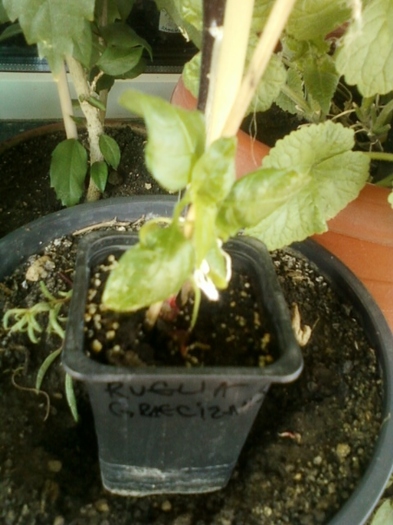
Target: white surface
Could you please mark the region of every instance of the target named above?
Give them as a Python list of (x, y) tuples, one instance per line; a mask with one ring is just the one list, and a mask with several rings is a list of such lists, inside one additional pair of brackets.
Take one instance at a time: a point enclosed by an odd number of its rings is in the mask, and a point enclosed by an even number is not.
[[(7, 120), (21, 119), (25, 120), (38, 119), (54, 119), (61, 118), (60, 105), (58, 100), (56, 86), (50, 73), (39, 73), (1, 72), (0, 77), (0, 120)], [(128, 118), (131, 114), (117, 103), (118, 98), (123, 91), (131, 88), (162, 97), (169, 100), (180, 74), (151, 74), (142, 74), (134, 80), (117, 80), (110, 93), (108, 105), (108, 118)], [(73, 97), (76, 95), (71, 91)]]

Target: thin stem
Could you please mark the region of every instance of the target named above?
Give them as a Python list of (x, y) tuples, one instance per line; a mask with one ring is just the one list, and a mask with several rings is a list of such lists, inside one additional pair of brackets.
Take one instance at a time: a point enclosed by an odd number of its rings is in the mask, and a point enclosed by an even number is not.
[(263, 32), (259, 40), (250, 64), (242, 83), (224, 128), (223, 136), (231, 136), (235, 135), (240, 126), (246, 112), (250, 104), (259, 83), (267, 67), (282, 32), (285, 26), (296, 0), (277, 0), (274, 4)]
[(77, 127), (73, 118), (73, 109), (65, 67), (64, 65), (56, 76), (55, 80), (57, 87), (61, 108), (62, 116), (66, 134), (67, 139), (77, 139), (78, 137)]
[(368, 156), (371, 160), (376, 160), (389, 162), (393, 162), (393, 153), (381, 152), (377, 152), (371, 151), (369, 152), (364, 152), (364, 155)]

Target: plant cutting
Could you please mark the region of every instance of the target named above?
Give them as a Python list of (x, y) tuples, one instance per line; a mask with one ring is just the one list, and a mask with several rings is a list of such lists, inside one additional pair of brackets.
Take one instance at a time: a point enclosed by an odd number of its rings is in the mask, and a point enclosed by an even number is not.
[[(17, 30), (22, 31), (28, 44), (37, 44), (40, 56), (47, 59), (58, 89), (59, 99), (67, 138), (57, 146), (53, 152), (50, 173), (51, 183), (63, 205), (69, 206), (78, 203), (85, 191), (85, 182), (88, 177), (87, 201), (97, 200), (105, 188), (108, 176), (108, 166), (116, 169), (120, 160), (120, 150), (116, 142), (105, 132), (104, 125), (108, 93), (116, 78), (133, 78), (142, 72), (144, 65), (143, 51), (151, 52), (149, 44), (141, 38), (125, 23), (133, 4), (119, 0), (87, 0), (75, 3), (27, 2), (16, 2), (5, 0), (0, 3), (1, 23), (11, 21), (16, 23), (4, 31), (3, 37), (16, 34)], [(67, 80), (66, 67), (69, 71), (77, 96), (77, 102), (83, 114), (88, 135), (88, 148), (84, 146), (78, 138), (77, 124), (79, 119), (75, 118)]]
[[(250, 25), (254, 3), (248, 2), (242, 25), (233, 23), (238, 16), (236, 3), (231, 1), (213, 6), (205, 5), (205, 41), (201, 70), (208, 63), (198, 102), (206, 111), (186, 111), (154, 98), (135, 92), (123, 94), (121, 102), (133, 112), (145, 117), (149, 137), (146, 149), (146, 162), (154, 177), (165, 189), (182, 193), (171, 217), (163, 222), (159, 217), (149, 220), (141, 228), (138, 241), (115, 262), (109, 262), (110, 272), (102, 297), (92, 308), (129, 314), (146, 309), (145, 324), (154, 327), (168, 312), (176, 317), (178, 299), (193, 300), (186, 337), (196, 325), (204, 294), (213, 302), (218, 300), (231, 281), (232, 258), (226, 243), (242, 230), (254, 233), (260, 223), (281, 208), (286, 210), (286, 220), (300, 207), (306, 236), (358, 193), (368, 175), (369, 159), (362, 153), (353, 151), (353, 131), (331, 122), (305, 128), (288, 148), (294, 157), (281, 166), (277, 159), (283, 157), (279, 147), (270, 154), (271, 163), (236, 181), (234, 165), (235, 135), (253, 96), (253, 90), (267, 65), (286, 21), (293, 3), (279, 0), (275, 3), (249, 67), (242, 80)], [(146, 449), (141, 452), (135, 445), (109, 445), (104, 435), (99, 432), (101, 470), (105, 486), (120, 493), (143, 494), (159, 491), (211, 490), (225, 483), (228, 478), (228, 459), (220, 460), (216, 454), (213, 464), (209, 453), (202, 467), (195, 463), (194, 451), (187, 451), (187, 462), (174, 459), (171, 444), (162, 444), (162, 456), (150, 458)], [(87, 295), (87, 284), (83, 281), (89, 273), (89, 265), (105, 262), (100, 258), (106, 250), (105, 238), (93, 242), (99, 255), (84, 246), (79, 261), (81, 268), (76, 276), (76, 288), (82, 295), (74, 295), (63, 357), (66, 369), (73, 377), (86, 379), (93, 404), (102, 416), (112, 408), (127, 426), (120, 436), (129, 435), (136, 422), (136, 415), (147, 416), (135, 411), (129, 391), (147, 394), (146, 404), (153, 408), (157, 385), (155, 371), (132, 367), (130, 372), (100, 363), (93, 373), (91, 382), (85, 375), (89, 360), (83, 353), (83, 300)], [(197, 383), (190, 376), (187, 382), (195, 390), (211, 395), (222, 387), (216, 383), (211, 387), (203, 373), (210, 375), (210, 370), (197, 372)], [(169, 371), (175, 376), (159, 384), (174, 393), (189, 391), (179, 379), (180, 371)], [(253, 407), (265, 387), (260, 385), (243, 405)], [(90, 341), (89, 353), (100, 353), (103, 345), (96, 337)], [(165, 405), (157, 415), (176, 416), (175, 407)], [(127, 241), (117, 240), (113, 249), (122, 252)], [(160, 420), (162, 436), (169, 432), (168, 425)], [(117, 453), (126, 449), (128, 462)], [(103, 429), (109, 425), (105, 420), (97, 424)], [(208, 472), (212, 473), (210, 485), (204, 475)], [(238, 405), (234, 404), (230, 410), (240, 413)], [(130, 459), (133, 450), (138, 450), (137, 458)], [(133, 364), (144, 360), (137, 355)], [(345, 188), (343, 196), (336, 188)], [(202, 407), (210, 402), (203, 398)], [(332, 187), (337, 198), (331, 198)], [(100, 326), (102, 317), (95, 319)], [(342, 171), (337, 178), (338, 165)], [(300, 233), (296, 230), (291, 240)]]

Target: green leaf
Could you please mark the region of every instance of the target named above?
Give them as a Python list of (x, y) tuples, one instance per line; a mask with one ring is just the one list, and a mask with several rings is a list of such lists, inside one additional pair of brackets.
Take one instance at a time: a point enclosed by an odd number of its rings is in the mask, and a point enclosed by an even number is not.
[(131, 312), (164, 300), (173, 295), (178, 293), (186, 280), (191, 277), (194, 265), (194, 252), (190, 241), (186, 239), (176, 224), (166, 228), (162, 228), (155, 231), (155, 240), (153, 248), (139, 243), (123, 254), (118, 264), (111, 272), (107, 282), (103, 296), (103, 303), (109, 308), (119, 311)]
[(291, 169), (262, 168), (236, 181), (230, 193), (220, 209), (217, 219), (217, 225), (221, 237), (225, 240), (229, 237), (234, 235), (243, 228), (255, 226), (264, 218), (286, 203), (307, 183), (307, 173), (300, 174)]
[(236, 176), (235, 171), (235, 164), (236, 142), (236, 138), (221, 138), (214, 142), (204, 154), (199, 159), (196, 163), (192, 175), (192, 184), (190, 188), (192, 195), (198, 195), (198, 198), (210, 203), (217, 203), (223, 200), (227, 195), (235, 181)]
[(141, 58), (143, 50), (141, 47), (131, 48), (130, 49), (117, 47), (108, 47), (103, 53), (97, 63), (98, 67), (106, 74), (115, 77), (127, 74), (131, 70), (137, 65)]
[(54, 74), (56, 74), (62, 66), (65, 55), (73, 53), (74, 42), (81, 40), (85, 27), (85, 20), (93, 21), (94, 17), (94, 8), (95, 0), (3, 0), (4, 6), (12, 22), (18, 19), (28, 43), (38, 45), (39, 53), (47, 59)]
[[(297, 99), (305, 102), (304, 97), (303, 83), (301, 75), (295, 68), (290, 68), (287, 73), (286, 91), (285, 93), (283, 89), (280, 94), (277, 98), (275, 102), (282, 110), (294, 114), (302, 114), (301, 110), (295, 99)], [(288, 94), (293, 94), (292, 99)]]
[(132, 10), (135, 0), (115, 0), (117, 7), (121, 20), (126, 21)]
[(105, 160), (112, 168), (117, 169), (120, 162), (121, 154), (120, 148), (117, 143), (113, 138), (106, 134), (101, 134), (99, 138), (99, 144), (100, 150)]
[(111, 24), (117, 20), (121, 20), (125, 21), (128, 17), (132, 9), (135, 0), (96, 0), (96, 20), (101, 20), (105, 19), (105, 24)]
[(57, 196), (65, 206), (71, 206), (78, 203), (83, 193), (85, 177), (87, 172), (88, 163), (86, 149), (75, 139), (67, 139), (56, 146), (52, 154), (50, 170), (50, 175), (51, 185), (55, 190)]
[(336, 70), (333, 60), (328, 54), (317, 56), (313, 54), (308, 56), (304, 63), (304, 80), (306, 90), (321, 108), (325, 115), (329, 112), (331, 103), (339, 81), (339, 75)]
[(201, 33), (202, 31), (202, 2), (199, 0), (156, 0), (156, 3), (159, 10), (165, 9), (174, 22), (180, 27), (181, 27), (189, 39), (200, 49), (202, 37)]
[(167, 190), (174, 192), (185, 188), (191, 178), (191, 174), (195, 164), (204, 151), (205, 136), (204, 119), (203, 115), (197, 111), (189, 111), (175, 107), (160, 98), (147, 95), (137, 91), (127, 91), (122, 94), (118, 102), (133, 113), (142, 116), (145, 120), (148, 132), (148, 140), (145, 152), (147, 166), (158, 183)]
[(102, 111), (106, 111), (106, 107), (104, 103), (102, 103), (99, 99), (94, 96), (90, 96), (84, 100), (89, 103), (92, 106)]
[(104, 40), (107, 47), (116, 47), (125, 49), (129, 49), (135, 47), (141, 47), (150, 50), (151, 46), (131, 28), (126, 23), (117, 22), (103, 27), (100, 30), (101, 35)]
[[(105, 73), (114, 77), (123, 78), (131, 78), (138, 75), (144, 67), (144, 63), (142, 59), (143, 50), (147, 50), (151, 58), (151, 49), (150, 45), (125, 23), (117, 22), (101, 28), (101, 36), (105, 43), (105, 48), (101, 56), (97, 62), (98, 67)], [(141, 70), (141, 61), (143, 67)]]
[(256, 92), (248, 110), (248, 114), (259, 110), (260, 112), (267, 111), (275, 101), (279, 95), (282, 87), (286, 83), (287, 74), (286, 70), (281, 60), (277, 55), (273, 55), (266, 70), (262, 80), (259, 84)]
[(207, 253), (217, 244), (217, 237), (215, 224), (217, 213), (217, 206), (214, 204), (209, 204), (207, 205), (198, 199), (193, 202), (193, 211), (195, 215), (193, 238), (193, 242), (195, 253), (195, 264), (198, 268), (206, 257)]
[(185, 86), (187, 90), (191, 92), (196, 99), (198, 96), (200, 78), (201, 58), (201, 53), (199, 52), (190, 60), (186, 63), (183, 69), (182, 76), (183, 81)]
[(336, 29), (349, 19), (351, 15), (351, 11), (348, 3), (341, 0), (301, 0), (296, 3), (291, 14), (286, 31), (300, 40), (313, 40), (323, 38), (330, 32)]
[(77, 60), (83, 65), (87, 68), (91, 67), (94, 60), (94, 51), (93, 40), (92, 25), (89, 21), (84, 21), (84, 26), (83, 30), (79, 32), (77, 39), (73, 41), (73, 57)]
[(70, 409), (72, 415), (75, 422), (78, 422), (79, 417), (78, 414), (76, 398), (74, 389), (73, 384), (73, 378), (68, 374), (66, 374), (65, 379), (65, 391), (67, 403)]
[(321, 233), (327, 229), (326, 221), (333, 217), (347, 205), (351, 200), (355, 199), (368, 179), (369, 161), (363, 153), (350, 151), (354, 144), (354, 131), (329, 121), (322, 124), (305, 127), (279, 141), (263, 162), (263, 168), (287, 170), (292, 169), (303, 175), (307, 175), (307, 184), (284, 204), (263, 220), (255, 227), (247, 230), (247, 234), (257, 237), (265, 242), (269, 249), (275, 249), (303, 239), (315, 233)]
[(0, 24), (4, 24), (9, 22), (10, 20), (8, 15), (3, 4), (2, 0), (0, 0)]
[(22, 33), (22, 29), (18, 23), (14, 23), (6, 28), (1, 34), (0, 37), (0, 42), (2, 42), (8, 39), (18, 35)]
[(90, 176), (97, 187), (102, 193), (105, 189), (108, 176), (108, 167), (105, 161), (98, 161), (93, 163), (90, 169)]
[(35, 384), (35, 389), (40, 391), (42, 383), (47, 371), (57, 357), (61, 355), (62, 347), (58, 348), (60, 349), (55, 350), (48, 355), (44, 360), (41, 365), (38, 371)]
[(371, 521), (369, 525), (393, 525), (393, 507), (391, 499), (386, 499), (378, 509)]
[(365, 5), (360, 21), (351, 25), (344, 38), (343, 44), (338, 51), (336, 58), (336, 66), (340, 74), (344, 75), (347, 83), (351, 85), (356, 85), (363, 96), (370, 97), (376, 94), (385, 94), (393, 90), (393, 55), (391, 51), (393, 47), (393, 0), (372, 0)]

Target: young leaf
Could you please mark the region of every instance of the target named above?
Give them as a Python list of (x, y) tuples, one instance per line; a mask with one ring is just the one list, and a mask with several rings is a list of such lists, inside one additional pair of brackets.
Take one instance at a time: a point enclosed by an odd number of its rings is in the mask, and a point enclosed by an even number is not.
[(68, 139), (58, 144), (52, 154), (50, 169), (50, 177), (51, 185), (55, 190), (57, 196), (65, 206), (71, 206), (78, 203), (83, 193), (85, 177), (87, 172), (88, 163), (86, 149), (75, 139)]
[(120, 149), (117, 143), (113, 138), (106, 134), (102, 134), (99, 138), (99, 146), (102, 153), (106, 162), (115, 169), (117, 169), (120, 162), (121, 154)]
[(344, 38), (343, 45), (339, 48), (336, 58), (336, 66), (340, 74), (344, 76), (348, 84), (357, 86), (361, 94), (366, 97), (371, 97), (377, 94), (385, 94), (393, 90), (393, 55), (391, 51), (393, 47), (393, 0), (372, 0), (365, 5), (359, 22), (351, 24)]
[(97, 187), (102, 193), (105, 189), (108, 176), (108, 167), (105, 161), (98, 161), (93, 163), (90, 169), (90, 176)]
[(108, 308), (119, 311), (131, 312), (164, 300), (173, 295), (178, 293), (185, 281), (192, 276), (194, 264), (194, 252), (190, 241), (186, 239), (176, 225), (165, 228), (155, 230), (155, 240), (153, 248), (139, 243), (123, 254), (118, 264), (111, 272), (107, 282), (103, 296), (103, 302)]
[(205, 136), (204, 119), (202, 114), (197, 111), (189, 111), (175, 107), (169, 103), (157, 97), (150, 96), (137, 91), (130, 90), (121, 95), (119, 102), (130, 111), (144, 118), (148, 131), (148, 140), (145, 153), (147, 166), (159, 184), (166, 189), (173, 192), (183, 189), (189, 183), (194, 165), (204, 150)]
[(306, 90), (318, 104), (325, 115), (329, 112), (332, 99), (338, 85), (339, 77), (332, 59), (328, 54), (317, 56), (311, 53), (304, 62), (304, 81)]
[(263, 167), (273, 169), (293, 169), (301, 174), (308, 175), (306, 184), (301, 190), (290, 197), (288, 201), (254, 227), (246, 230), (247, 234), (252, 235), (264, 241), (271, 250), (305, 238), (314, 233), (321, 233), (327, 229), (326, 221), (334, 216), (358, 195), (368, 178), (369, 161), (363, 153), (350, 151), (354, 144), (354, 131), (329, 121), (322, 124), (305, 127), (279, 141), (264, 160)]
[(198, 195), (198, 198), (210, 203), (217, 203), (221, 201), (226, 197), (232, 186), (235, 180), (235, 162), (236, 142), (235, 138), (222, 138), (212, 143), (212, 144), (196, 163), (192, 175), (192, 184), (190, 188), (192, 195)]

